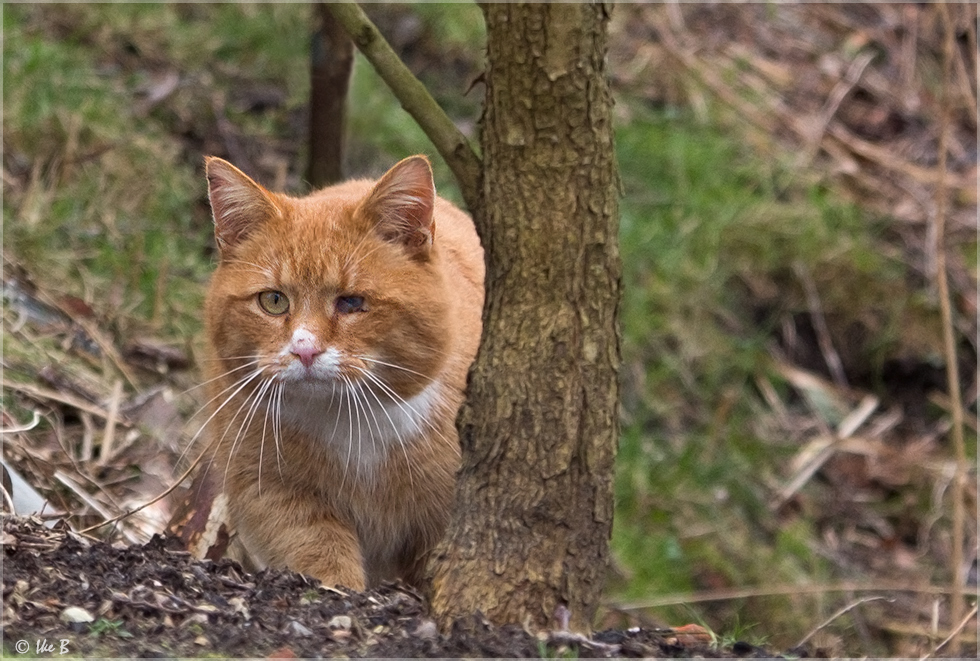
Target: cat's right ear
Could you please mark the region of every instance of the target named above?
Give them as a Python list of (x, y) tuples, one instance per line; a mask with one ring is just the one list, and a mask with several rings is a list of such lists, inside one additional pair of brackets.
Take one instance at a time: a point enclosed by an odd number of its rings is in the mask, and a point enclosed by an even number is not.
[(216, 157), (207, 156), (205, 160), (209, 191), (209, 198), (215, 226), (215, 237), (220, 252), (224, 256), (243, 240), (250, 233), (271, 217), (282, 215), (271, 193), (227, 161)]
[(377, 229), (386, 240), (401, 244), (416, 258), (427, 259), (432, 246), (435, 232), (434, 216), (435, 192), (431, 167), (426, 156), (418, 155), (404, 159), (391, 168), (377, 183), (361, 207), (377, 220)]

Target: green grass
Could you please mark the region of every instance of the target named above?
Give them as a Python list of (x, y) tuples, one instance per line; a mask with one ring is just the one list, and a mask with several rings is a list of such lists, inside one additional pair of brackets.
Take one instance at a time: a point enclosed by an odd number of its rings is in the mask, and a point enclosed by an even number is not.
[(105, 618), (99, 618), (88, 628), (88, 635), (95, 636), (115, 636), (123, 638), (132, 638), (133, 634), (123, 628), (124, 624), (124, 620), (117, 620), (113, 621)]
[[(803, 265), (814, 277), (826, 308), (838, 325), (851, 323), (856, 315), (864, 315), (863, 323), (892, 329), (910, 317), (901, 265), (875, 248), (881, 225), (865, 218), (855, 207), (838, 201), (816, 182), (781, 191), (775, 183), (786, 177), (776, 164), (761, 162), (716, 128), (696, 123), (690, 116), (636, 110), (629, 123), (618, 128), (617, 145), (626, 192), (621, 207), (621, 242), (624, 265), (624, 407), (626, 418), (618, 461), (613, 548), (618, 567), (627, 580), (614, 581), (613, 592), (620, 600), (729, 585), (759, 585), (816, 581), (830, 571), (810, 547), (818, 532), (808, 520), (779, 521), (769, 509), (768, 498), (789, 457), (800, 449), (765, 424), (772, 417), (754, 385), (757, 377), (769, 378), (787, 394), (771, 365), (767, 345), (783, 314), (806, 313), (805, 300), (792, 266)], [(803, 614), (786, 607), (789, 599), (768, 600), (768, 612), (755, 611), (747, 617), (778, 627)], [(782, 292), (769, 308), (758, 309), (759, 297), (749, 295), (750, 288)], [(680, 608), (662, 612), (668, 622), (690, 617)], [(887, 343), (880, 339), (860, 349), (879, 350)]]

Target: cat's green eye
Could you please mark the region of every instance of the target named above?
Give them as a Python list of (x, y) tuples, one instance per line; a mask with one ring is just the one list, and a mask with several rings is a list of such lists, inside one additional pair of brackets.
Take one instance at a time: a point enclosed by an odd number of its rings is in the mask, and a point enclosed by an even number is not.
[(258, 301), (263, 310), (272, 315), (281, 315), (288, 311), (289, 307), (289, 301), (284, 293), (277, 291), (263, 291), (258, 296)]

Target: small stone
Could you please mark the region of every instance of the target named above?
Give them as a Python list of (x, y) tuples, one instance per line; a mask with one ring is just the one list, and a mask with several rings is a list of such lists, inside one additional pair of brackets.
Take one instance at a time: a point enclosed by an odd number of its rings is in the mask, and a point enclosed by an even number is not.
[(194, 644), (204, 647), (211, 645), (209, 640), (205, 635), (200, 635), (193, 640)]
[(15, 605), (20, 606), (27, 600), (26, 595), (30, 587), (29, 582), (22, 580), (18, 580), (15, 584), (13, 592), (10, 599)]
[(250, 620), (250, 613), (244, 599), (240, 597), (233, 597), (228, 600), (229, 604), (235, 613), (242, 615), (246, 620)]
[(435, 639), (438, 635), (438, 629), (435, 622), (431, 620), (422, 620), (413, 633), (414, 636), (424, 640)]
[(328, 628), (336, 630), (350, 630), (352, 626), (352, 621), (350, 617), (345, 615), (339, 615), (333, 617), (327, 624)]
[(302, 637), (307, 637), (313, 635), (313, 631), (301, 623), (293, 619), (287, 626), (287, 629), (290, 634)]
[(66, 608), (59, 616), (60, 620), (67, 623), (86, 623), (94, 621), (94, 617), (86, 610), (79, 607), (72, 606)]

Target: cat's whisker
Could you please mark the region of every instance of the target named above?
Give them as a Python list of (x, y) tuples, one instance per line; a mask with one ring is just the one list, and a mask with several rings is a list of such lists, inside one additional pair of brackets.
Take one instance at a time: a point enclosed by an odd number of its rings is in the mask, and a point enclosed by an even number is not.
[(384, 244), (379, 244), (373, 249), (367, 253), (358, 257), (356, 262), (352, 265), (351, 260), (357, 253), (360, 248), (368, 238), (377, 235), (379, 229), (384, 222), (384, 219), (379, 219), (374, 225), (369, 232), (365, 232), (353, 249), (349, 251), (343, 265), (344, 269), (356, 268), (365, 258)]
[[(223, 378), (237, 371), (253, 367), (259, 363), (258, 357), (256, 355), (256, 359), (227, 371), (221, 374), (192, 387), (180, 392), (176, 396), (180, 397), (208, 384)], [(188, 421), (194, 417), (204, 409), (202, 405), (191, 417)]]
[(204, 358), (201, 362), (218, 362), (236, 360), (254, 360), (262, 358), (264, 354), (257, 353), (257, 354), (234, 356), (223, 356)]
[[(339, 492), (343, 493), (343, 489), (345, 484), (350, 462), (353, 444), (353, 421), (351, 409), (351, 397), (349, 388), (344, 388), (344, 394), (347, 402), (348, 424), (348, 450), (345, 462), (343, 474)], [(337, 421), (340, 417), (338, 413)], [(335, 432), (336, 430), (336, 421), (335, 423)]]
[[(349, 378), (345, 377), (346, 386), (351, 396), (351, 400), (354, 406), (354, 413), (357, 426), (358, 457), (363, 457), (363, 438), (361, 422), (362, 413), (362, 409), (352, 382)], [(358, 475), (360, 476), (363, 462), (359, 461), (354, 464)]]
[[(336, 438), (336, 434), (340, 420), (340, 415), (335, 415), (333, 428), (330, 435), (332, 439)], [(333, 411), (333, 399), (336, 393), (336, 386), (331, 387), (331, 402), (330, 407), (327, 409)], [(338, 401), (338, 409), (342, 407), (342, 401)], [(348, 400), (348, 406), (349, 404), (349, 398)]]
[[(410, 485), (414, 488), (414, 480), (412, 474), (412, 464), (407, 451), (406, 443), (402, 436), (400, 428), (395, 424), (387, 410), (376, 393), (371, 388), (364, 388), (364, 383), (359, 383), (359, 389), (366, 390), (372, 395), (391, 426), (394, 432), (405, 459), (407, 469), (408, 469)], [(375, 423), (378, 429), (379, 438), (384, 437), (377, 419), (375, 415)], [(372, 416), (374, 416), (372, 407)]]
[[(262, 373), (264, 368), (260, 368), (254, 372), (248, 374), (236, 381), (203, 404), (187, 421), (193, 420), (200, 412), (205, 410), (213, 402), (219, 399), (226, 393), (238, 387), (211, 415), (198, 429), (198, 430), (188, 442), (183, 450), (177, 460), (178, 465), (183, 461), (188, 451), (193, 447), (195, 442), (210, 422), (227, 403), (243, 388), (252, 380)], [(232, 372), (226, 372), (222, 377)]]
[[(454, 443), (448, 438), (434, 425), (430, 422), (426, 416), (393, 390), (390, 386), (374, 374), (361, 368), (363, 374), (382, 389), (399, 407), (416, 429), (417, 432), (421, 434), (425, 431), (420, 425), (418, 421), (421, 420), (426, 426), (431, 431), (456, 452), (459, 452), (458, 445)], [(441, 405), (441, 401), (436, 404)]]
[[(359, 408), (359, 417), (363, 413), (367, 433), (372, 445), (372, 456), (377, 455), (378, 451), (377, 447), (379, 442), (384, 446), (384, 437), (373, 409), (369, 404), (364, 396), (362, 384), (355, 384), (353, 380), (349, 379), (347, 380)], [(376, 437), (371, 428), (370, 420), (368, 418), (368, 412), (374, 420), (375, 426), (379, 432)]]
[(267, 382), (272, 389), (266, 402), (262, 428), (262, 433), (260, 443), (259, 465), (258, 474), (258, 492), (261, 496), (261, 479), (263, 460), (264, 448), (271, 406), (275, 396), (274, 380), (270, 378)]
[[(363, 383), (356, 383), (357, 388), (356, 391), (363, 401), (362, 403), (364, 410), (369, 412), (374, 422), (377, 433), (377, 439), (383, 439), (384, 435), (373, 407), (370, 406), (364, 395), (364, 387)], [(370, 424), (368, 424), (368, 430), (370, 434)], [(383, 412), (385, 410), (381, 407)]]
[(416, 417), (424, 420), (425, 416), (421, 412), (404, 398), (399, 395), (387, 384), (377, 376), (367, 370), (362, 369), (362, 373), (374, 383), (380, 387), (402, 411), (415, 428), (418, 433), (423, 433), (424, 430), (417, 424)]
[[(223, 390), (216, 396), (212, 398), (209, 402), (214, 401), (230, 390), (234, 389), (234, 392), (227, 396), (224, 400), (212, 413), (209, 417), (201, 426), (188, 445), (190, 447), (194, 441), (204, 430), (207, 426), (246, 386), (257, 378), (260, 377), (265, 368), (259, 368), (259, 369)], [(224, 435), (217, 441), (211, 439), (210, 443), (211, 447), (211, 457), (205, 470), (209, 472), (223, 440)], [(232, 423), (237, 415), (232, 418)], [(226, 426), (225, 435), (228, 428)]]
[[(372, 233), (364, 233), (361, 238), (352, 250), (349, 251), (343, 265), (344, 270), (351, 268), (351, 260), (363, 244)], [(359, 265), (363, 258), (361, 256), (353, 266)], [(376, 230), (377, 225), (376, 223), (375, 228)]]
[[(263, 420), (262, 431), (259, 448), (258, 474), (257, 485), (258, 493), (261, 497), (261, 482), (264, 454), (264, 449), (269, 410), (272, 399), (270, 392), (270, 397), (266, 400), (265, 415)], [(273, 385), (274, 381), (270, 378), (265, 380), (260, 388), (250, 413), (253, 419), (258, 405)], [(250, 419), (245, 428), (247, 430), (251, 423)]]
[(280, 380), (276, 385), (276, 390), (274, 395), (276, 403), (275, 408), (275, 414), (273, 422), (273, 432), (276, 450), (277, 464), (280, 480), (285, 483), (282, 470), (282, 458), (283, 460), (281, 445), (282, 432), (281, 421), (281, 414), (283, 395), (285, 384)]
[(434, 379), (429, 376), (413, 370), (400, 366), (396, 364), (387, 362), (361, 355), (356, 357), (367, 362), (381, 365), (409, 373), (424, 378), (427, 384), (432, 382)]
[(228, 423), (223, 434), (219, 439), (217, 445), (220, 446), (237, 419), (246, 406), (249, 406), (228, 453), (228, 458), (226, 462), (223, 486), (223, 490), (226, 490), (228, 472), (230, 468), (231, 460), (240, 441), (243, 439), (251, 420), (250, 414), (254, 412), (255, 408), (261, 397), (269, 380), (265, 380), (260, 387), (250, 392), (245, 398)]

